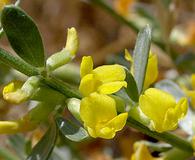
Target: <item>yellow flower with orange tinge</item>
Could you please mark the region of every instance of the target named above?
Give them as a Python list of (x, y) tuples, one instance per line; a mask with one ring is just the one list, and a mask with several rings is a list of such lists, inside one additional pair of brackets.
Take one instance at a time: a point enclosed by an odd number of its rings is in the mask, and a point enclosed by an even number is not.
[(141, 95), (139, 99), (139, 106), (141, 110), (151, 121), (149, 128), (158, 132), (161, 132), (173, 130), (177, 128), (179, 120), (183, 118), (186, 115), (188, 107), (188, 103), (187, 98), (183, 97), (177, 103), (174, 97), (170, 94), (166, 92), (154, 88), (150, 88), (145, 91), (144, 94)]
[(85, 128), (87, 129), (90, 135), (91, 136), (95, 138), (99, 137), (107, 139), (110, 139), (114, 137), (117, 131), (119, 131), (125, 126), (128, 115), (128, 113), (122, 113), (118, 115), (117, 116), (116, 104), (115, 100), (109, 96), (103, 94), (99, 94), (95, 92), (86, 97), (81, 100), (80, 108), (80, 112), (81, 118), (84, 123)]
[[(144, 89), (146, 89), (153, 83), (157, 80), (158, 76), (158, 59), (156, 55), (157, 54), (155, 54), (151, 52), (150, 53), (148, 59), (148, 63), (147, 65), (145, 77), (144, 84)], [(131, 67), (130, 69), (132, 74), (134, 74), (133, 67), (133, 62), (134, 64), (132, 56), (130, 54), (126, 48), (125, 50), (125, 59), (129, 61), (131, 63)]]
[(136, 142), (135, 144), (134, 142), (134, 149), (135, 153), (132, 155), (131, 160), (162, 160), (165, 158), (161, 157), (153, 157), (150, 153), (147, 147), (144, 143), (140, 142)]
[(80, 72), (81, 76), (81, 80), (79, 88), (80, 91), (83, 96), (87, 96), (94, 92), (97, 92), (101, 94), (110, 94), (114, 93), (118, 91), (123, 87), (127, 87), (127, 82), (125, 82), (126, 75), (123, 66), (117, 64), (111, 65), (104, 65), (93, 69), (93, 61), (91, 57), (89, 56), (84, 56), (81, 63), (81, 67)]
[(118, 13), (124, 16), (127, 16), (128, 15), (130, 6), (132, 6), (132, 4), (136, 1), (134, 0), (115, 0), (114, 3), (114, 7)]

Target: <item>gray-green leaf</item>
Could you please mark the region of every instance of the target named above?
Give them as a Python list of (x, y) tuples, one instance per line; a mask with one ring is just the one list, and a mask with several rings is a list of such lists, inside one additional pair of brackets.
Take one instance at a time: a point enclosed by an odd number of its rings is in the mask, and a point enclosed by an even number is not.
[(43, 44), (42, 41), (41, 36), (36, 25), (31, 18), (24, 11), (17, 7), (13, 5), (11, 5), (4, 7), (4, 8), (1, 15), (1, 22), (3, 29), (5, 32), (12, 47), (17, 54), (23, 59), (27, 62), (37, 67), (43, 67), (45, 63), (44, 50)]
[(139, 33), (137, 39), (134, 51), (133, 60), (133, 70), (135, 81), (136, 81), (139, 93), (139, 95), (142, 91), (144, 83), (145, 78), (145, 74), (148, 61), (150, 47), (151, 41), (151, 29), (148, 24), (147, 26), (142, 29)]
[(89, 136), (88, 135), (88, 134), (86, 130), (82, 127), (68, 120), (61, 117), (56, 117), (56, 122), (59, 129), (64, 136), (70, 140), (77, 142), (81, 141)]
[(57, 135), (57, 131), (56, 124), (53, 122), (50, 126), (50, 127), (43, 137), (33, 149), (31, 154), (28, 156), (26, 160), (47, 160), (49, 157), (52, 151), (55, 144)]
[(128, 95), (131, 99), (132, 100), (135, 102), (138, 102), (139, 98), (138, 90), (137, 85), (135, 81), (133, 76), (132, 75), (129, 71), (129, 70), (126, 69), (126, 76), (127, 88), (125, 88), (125, 90)]

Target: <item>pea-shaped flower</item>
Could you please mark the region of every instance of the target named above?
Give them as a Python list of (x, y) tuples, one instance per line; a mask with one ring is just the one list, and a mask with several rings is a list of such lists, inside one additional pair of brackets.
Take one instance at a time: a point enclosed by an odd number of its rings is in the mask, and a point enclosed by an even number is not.
[(176, 129), (178, 125), (179, 120), (183, 118), (186, 114), (188, 107), (188, 103), (187, 98), (181, 98), (177, 103), (173, 96), (168, 93), (165, 92), (158, 89), (152, 88), (146, 90), (144, 94), (140, 96), (139, 100), (139, 104), (140, 108), (145, 115), (151, 120), (151, 124), (150, 128), (155, 131), (160, 132), (172, 130)]
[(81, 70), (80, 68), (81, 75), (81, 79), (82, 77), (80, 84), (79, 89), (83, 96), (87, 96), (92, 93), (95, 92), (97, 92), (101, 94), (110, 94), (114, 93), (118, 91), (123, 87), (127, 87), (127, 83), (125, 81), (126, 76), (125, 71), (123, 67), (117, 64), (113, 65), (104, 65), (93, 69), (93, 61), (91, 57), (89, 56), (84, 56), (81, 63)]
[(27, 81), (23, 84), (21, 83), (23, 82), (15, 81), (14, 81), (5, 86), (3, 90), (3, 97), (6, 101), (17, 104), (21, 103), (29, 99), (33, 94), (38, 87), (39, 85), (40, 80), (39, 77), (35, 76), (31, 76), (33, 77), (29, 77)]
[(99, 137), (107, 139), (110, 139), (114, 137), (117, 131), (121, 130), (125, 125), (128, 115), (128, 113), (122, 113), (118, 115), (117, 116), (116, 104), (114, 99), (107, 95), (99, 94), (95, 92), (86, 97), (81, 100), (80, 110), (80, 114), (81, 118), (84, 123), (84, 125), (88, 131), (90, 135), (90, 136), (95, 137), (93, 138)]

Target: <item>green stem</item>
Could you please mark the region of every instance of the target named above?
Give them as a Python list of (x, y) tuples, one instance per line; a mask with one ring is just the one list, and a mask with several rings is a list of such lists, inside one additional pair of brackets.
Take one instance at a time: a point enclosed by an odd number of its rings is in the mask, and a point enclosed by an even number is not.
[(78, 91), (77, 89), (73, 88), (68, 84), (63, 81), (60, 80), (53, 77), (43, 78), (42, 76), (42, 79), (43, 83), (44, 83), (51, 87), (55, 89), (66, 96), (66, 97), (71, 98), (73, 97), (81, 99), (82, 97)]
[(7, 51), (3, 49), (0, 48), (0, 60), (6, 65), (10, 66), (24, 74), (30, 76), (39, 75), (39, 73), (38, 69), (32, 66), (24, 61), (18, 57), (12, 55)]
[(160, 140), (161, 140), (170, 144), (175, 147), (191, 153), (193, 153), (193, 149), (190, 143), (187, 141), (173, 134), (166, 132), (160, 133), (153, 131), (150, 130), (145, 126), (139, 122), (130, 117), (129, 118), (128, 116), (127, 125), (136, 129), (147, 135), (157, 139)]

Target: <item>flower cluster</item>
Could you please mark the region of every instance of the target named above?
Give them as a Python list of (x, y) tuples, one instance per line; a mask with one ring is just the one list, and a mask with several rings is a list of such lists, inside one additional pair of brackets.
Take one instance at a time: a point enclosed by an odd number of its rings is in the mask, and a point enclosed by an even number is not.
[(127, 83), (124, 81), (126, 76), (125, 71), (123, 67), (119, 65), (106, 65), (98, 67), (93, 70), (93, 63), (92, 59), (89, 55), (88, 57), (83, 57), (80, 70), (81, 74), (81, 82), (79, 88), (80, 91), (84, 97), (81, 101), (80, 110), (80, 115), (82, 120), (90, 135), (95, 138), (98, 137), (109, 139), (113, 138), (115, 135), (115, 133), (123, 128), (125, 124), (127, 119), (128, 113), (122, 113), (117, 116), (116, 102), (112, 97), (106, 94), (111, 94), (119, 91), (122, 87), (126, 87)]

